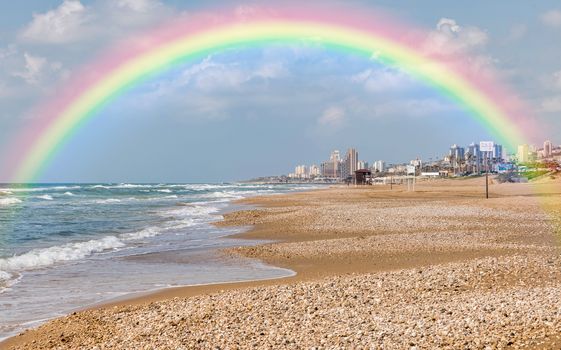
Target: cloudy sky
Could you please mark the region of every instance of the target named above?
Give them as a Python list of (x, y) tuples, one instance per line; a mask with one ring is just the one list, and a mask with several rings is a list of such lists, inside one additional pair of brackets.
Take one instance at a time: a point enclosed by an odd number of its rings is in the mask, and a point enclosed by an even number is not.
[[(45, 171), (40, 180), (52, 182), (89, 181), (186, 182), (227, 181), (290, 172), (295, 165), (317, 163), (327, 158), (331, 150), (355, 146), (359, 151), (359, 158), (366, 160), (405, 161), (419, 156), (425, 159), (442, 156), (452, 143), (465, 144), (491, 137), (460, 108), (429, 87), (400, 71), (363, 58), (327, 50), (317, 46), (273, 46), (217, 52), (198, 61), (175, 67), (134, 87), (105, 107), (70, 140)], [(211, 9), (220, 1), (130, 0), (25, 0), (0, 4), (0, 147), (6, 148), (10, 137), (30, 123), (29, 110), (53, 95), (76, 70), (111, 45), (173, 18)], [(474, 58), (471, 63), (492, 67), (531, 108), (534, 117), (554, 142), (561, 143), (561, 6), (558, 1), (410, 1), (389, 0), (385, 1), (347, 1), (343, 3), (375, 7), (425, 31), (428, 44)], [(229, 6), (271, 5), (266, 1), (228, 1)]]

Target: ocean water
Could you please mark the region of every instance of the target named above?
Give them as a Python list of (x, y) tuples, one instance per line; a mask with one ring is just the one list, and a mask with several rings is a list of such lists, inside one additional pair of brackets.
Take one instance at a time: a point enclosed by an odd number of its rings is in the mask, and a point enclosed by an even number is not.
[(253, 260), (224, 258), (217, 250), (225, 247), (258, 243), (226, 237), (246, 228), (218, 228), (210, 223), (221, 219), (225, 211), (237, 209), (231, 201), (251, 196), (283, 193), (313, 188), (307, 185), (196, 184), (35, 184), (25, 185), (0, 185), (0, 338), (4, 338), (51, 318), (63, 315), (78, 308), (131, 293), (175, 286), (280, 277), (290, 275), (291, 271), (265, 265)]

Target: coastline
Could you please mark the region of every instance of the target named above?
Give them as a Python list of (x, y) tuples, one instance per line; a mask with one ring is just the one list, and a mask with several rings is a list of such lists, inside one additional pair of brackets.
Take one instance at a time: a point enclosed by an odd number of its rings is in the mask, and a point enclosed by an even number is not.
[[(133, 311), (140, 312), (154, 303), (174, 301), (187, 298), (260, 290), (271, 287), (298, 286), (334, 278), (352, 278), (356, 276), (382, 275), (435, 267), (469, 263), (478, 260), (511, 258), (520, 255), (520, 247), (530, 248), (540, 252), (558, 249), (544, 226), (542, 235), (533, 235), (531, 239), (511, 234), (512, 228), (505, 222), (492, 228), (496, 231), (495, 241), (489, 241), (471, 227), (459, 228), (477, 242), (464, 242), (460, 236), (450, 234), (448, 228), (426, 222), (409, 230), (409, 226), (436, 210), (444, 210), (452, 204), (467, 211), (469, 219), (482, 213), (484, 220), (489, 212), (472, 209), (477, 206), (493, 210), (505, 210), (504, 201), (531, 198), (516, 212), (536, 211), (538, 204), (533, 199), (534, 189), (523, 186), (493, 186), (495, 199), (480, 204), (480, 178), (469, 182), (429, 182), (421, 184), (418, 192), (405, 192), (402, 188), (391, 191), (383, 187), (357, 188), (333, 188), (273, 196), (256, 197), (240, 200), (245, 204), (252, 204), (257, 208), (227, 213), (218, 226), (251, 226), (251, 230), (231, 237), (236, 238), (270, 240), (275, 242), (258, 245), (227, 249), (224, 254), (237, 255), (260, 260), (267, 264), (295, 271), (297, 275), (276, 279), (168, 288), (105, 303), (91, 307), (67, 317), (72, 319), (88, 312), (116, 313)], [(45, 339), (53, 340), (52, 346), (70, 345), (56, 337), (62, 318), (51, 321), (39, 328), (5, 340), (0, 346), (8, 348), (43, 345)], [(374, 206), (366, 211), (404, 216), (397, 227), (395, 219), (373, 222), (379, 226), (368, 225), (372, 219), (360, 216), (363, 205)], [(428, 209), (415, 214), (412, 222), (407, 216), (411, 208), (406, 206), (411, 201), (420, 201), (413, 207)], [(332, 213), (336, 220), (328, 220)], [(524, 232), (532, 226), (520, 228)], [(547, 277), (559, 278), (555, 273)], [(542, 341), (552, 341), (548, 336)]]

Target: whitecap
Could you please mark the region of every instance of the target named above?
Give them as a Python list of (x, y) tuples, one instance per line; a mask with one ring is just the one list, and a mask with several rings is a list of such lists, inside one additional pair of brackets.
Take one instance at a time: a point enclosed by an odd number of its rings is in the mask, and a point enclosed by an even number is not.
[(82, 187), (80, 186), (54, 186), (56, 187), (52, 187), (52, 189), (57, 190), (66, 190), (79, 189)]
[(97, 204), (103, 204), (120, 203), (121, 201), (121, 200), (113, 198), (110, 198), (106, 199), (99, 200), (93, 201)]
[(69, 192), (65, 192), (64, 195), (70, 196), (74, 196), (74, 194), (73, 193), (68, 191)]
[(123, 183), (113, 187), (114, 188), (118, 189), (121, 188), (150, 188), (154, 186), (152, 185), (150, 185), (134, 184)]
[(7, 206), (20, 203), (22, 202), (20, 199), (12, 197), (9, 197), (5, 198), (0, 198), (0, 206)]
[(14, 272), (51, 266), (59, 262), (80, 260), (95, 253), (111, 249), (120, 248), (126, 245), (115, 236), (107, 236), (101, 239), (82, 242), (69, 243), (62, 245), (38, 249), (34, 249), (28, 252), (8, 258), (0, 259), (0, 270), (6, 272)]
[(45, 200), (52, 201), (53, 199), (54, 198), (50, 195), (39, 195), (41, 196), (37, 196), (36, 198)]
[(11, 279), (13, 277), (12, 274), (9, 273), (5, 271), (0, 270), (0, 282), (7, 281)]
[(136, 232), (127, 233), (120, 235), (120, 238), (124, 240), (134, 240), (146, 238), (153, 237), (162, 233), (160, 229), (155, 227), (149, 227)]
[(173, 192), (169, 189), (161, 189), (156, 191), (158, 191), (159, 192), (166, 193), (170, 193)]
[(109, 187), (102, 185), (95, 185), (90, 188), (96, 188), (109, 189)]

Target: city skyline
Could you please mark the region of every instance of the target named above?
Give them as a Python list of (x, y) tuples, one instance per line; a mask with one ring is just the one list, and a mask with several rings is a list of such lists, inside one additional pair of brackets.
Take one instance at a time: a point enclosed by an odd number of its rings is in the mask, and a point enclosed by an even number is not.
[[(524, 144), (518, 146), (515, 152), (509, 152), (500, 144), (493, 142), (492, 151), (486, 152), (480, 150), (480, 142), (472, 142), (466, 146), (452, 144), (449, 149), (440, 156), (433, 157), (418, 157), (412, 160), (403, 160), (395, 162), (388, 162), (378, 159), (371, 162), (358, 159), (358, 151), (352, 147), (347, 150), (345, 158), (341, 158), (339, 149), (332, 151), (328, 160), (323, 162), (312, 162), (307, 165), (301, 163), (295, 167), (294, 172), (287, 173), (287, 177), (293, 179), (333, 178), (344, 179), (349, 177), (357, 170), (366, 169), (376, 173), (383, 173), (390, 168), (390, 172), (405, 172), (408, 164), (421, 168), (425, 166), (433, 166), (437, 163), (447, 163), (456, 175), (456, 169), (463, 169), (467, 173), (479, 173), (486, 170), (486, 160), (492, 165), (490, 171), (497, 171), (502, 165), (504, 169), (515, 169), (505, 164), (520, 165), (537, 161), (548, 161), (561, 162), (561, 147), (550, 140), (545, 140), (542, 147)], [(354, 163), (354, 167), (349, 167), (350, 163)], [(344, 171), (350, 168), (355, 171)]]

